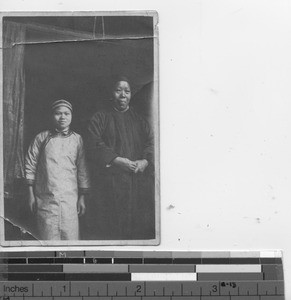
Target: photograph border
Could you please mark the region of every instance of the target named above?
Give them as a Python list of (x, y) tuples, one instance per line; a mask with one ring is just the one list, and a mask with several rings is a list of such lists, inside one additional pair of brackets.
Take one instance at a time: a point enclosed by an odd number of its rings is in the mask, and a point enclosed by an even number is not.
[[(0, 158), (1, 179), (0, 184), (0, 193), (1, 197), (0, 202), (0, 244), (5, 247), (34, 246), (36, 247), (49, 246), (122, 246), (159, 245), (161, 238), (161, 211), (160, 207), (161, 203), (160, 190), (160, 114), (159, 91), (159, 51), (158, 22), (158, 14), (156, 11), (142, 10), (140, 11), (134, 10), (132, 11), (103, 11), (73, 12), (43, 12), (39, 11), (33, 12), (0, 12), (0, 18), (1, 22), (0, 27), (0, 46), (1, 50), (0, 59), (0, 65), (1, 69), (0, 80), (1, 97), (0, 106), (0, 132), (1, 136), (0, 141), (0, 147), (2, 154)], [(153, 79), (153, 97), (158, 100), (153, 102), (153, 115), (155, 158), (155, 239), (145, 240), (95, 240), (49, 241), (37, 241), (21, 240), (9, 241), (5, 240), (5, 221), (9, 222), (18, 227), (10, 220), (6, 218), (4, 208), (4, 201), (3, 150), (4, 143), (3, 130), (3, 79), (4, 81), (3, 72), (3, 17), (43, 17), (47, 16), (52, 17), (76, 17), (81, 16), (85, 17), (100, 16), (149, 16), (153, 17), (153, 46), (154, 50), (153, 57), (153, 66), (154, 70)]]

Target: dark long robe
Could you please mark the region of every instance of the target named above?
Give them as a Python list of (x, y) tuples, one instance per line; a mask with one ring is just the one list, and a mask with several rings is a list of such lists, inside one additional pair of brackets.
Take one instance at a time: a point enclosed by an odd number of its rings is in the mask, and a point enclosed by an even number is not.
[[(115, 240), (143, 240), (155, 238), (155, 200), (154, 177), (154, 141), (153, 134), (147, 122), (131, 108), (125, 112), (120, 112), (111, 108), (95, 114), (90, 121), (88, 128), (87, 141), (88, 158), (92, 173), (92, 193), (87, 222), (88, 239)], [(111, 163), (117, 157), (122, 157), (127, 158), (133, 161), (138, 160), (145, 159), (150, 163), (143, 173), (135, 173), (122, 170)]]

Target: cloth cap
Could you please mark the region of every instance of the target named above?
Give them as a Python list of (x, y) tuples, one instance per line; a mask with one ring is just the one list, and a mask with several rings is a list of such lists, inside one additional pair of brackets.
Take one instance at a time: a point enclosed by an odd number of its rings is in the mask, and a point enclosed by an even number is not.
[(71, 103), (65, 100), (61, 99), (62, 100), (58, 100), (54, 102), (53, 103), (51, 107), (52, 111), (53, 111), (57, 108), (61, 106), (64, 106), (68, 108), (72, 111), (73, 111), (73, 109)]

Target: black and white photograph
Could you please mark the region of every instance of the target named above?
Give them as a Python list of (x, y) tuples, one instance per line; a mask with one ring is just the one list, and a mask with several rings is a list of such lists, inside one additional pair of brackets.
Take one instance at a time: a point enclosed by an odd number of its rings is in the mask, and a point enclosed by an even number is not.
[(159, 145), (158, 50), (157, 13), (152, 11), (139, 12), (65, 13), (24, 13), (2, 14), (2, 124), (3, 174), (1, 208), (1, 244), (5, 246), (112, 245), (159, 245), (160, 238)]
[[(121, 262), (120, 258), (134, 257), (137, 250), (145, 267), (138, 270), (156, 272), (153, 262), (160, 264), (163, 273), (144, 273), (147, 278), (135, 277), (144, 284), (145, 297), (154, 295), (148, 293), (150, 284), (157, 291), (181, 292), (189, 298), (185, 288), (178, 289), (172, 275), (182, 276), (190, 256), (192, 286), (202, 285), (197, 297), (216, 297), (212, 290), (205, 294), (203, 277), (214, 282), (230, 278), (251, 288), (249, 297), (282, 297), (282, 283), (285, 287), (286, 299), (291, 299), (291, 241), (290, 237), (291, 161), (291, 0), (185, 0), (181, 1), (147, 0), (81, 0), (53, 0), (47, 1), (21, 0), (0, 0), (0, 148), (2, 152), (0, 156), (0, 256), (18, 264), (20, 255), (30, 271), (29, 257), (52, 257), (72, 257), (77, 253), (86, 259), (71, 267), (79, 273), (82, 267), (99, 272), (98, 265), (87, 268), (87, 256), (93, 264), (106, 255), (107, 263)], [(248, 297), (247, 287), (229, 286), (218, 288), (221, 297), (235, 297)], [(246, 262), (245, 268), (238, 270), (229, 273), (232, 262)], [(28, 283), (21, 264), (10, 269), (20, 270), (20, 276)], [(84, 297), (90, 296), (80, 282), (76, 282), (84, 292)], [(152, 281), (166, 279), (166, 287)], [(125, 297), (119, 283), (113, 282), (122, 294), (116, 296)], [(4, 280), (10, 276), (2, 264)], [(278, 278), (281, 286), (274, 288), (274, 278)], [(270, 295), (265, 289), (265, 281), (270, 283)], [(104, 297), (115, 295), (110, 288)], [(207, 268), (200, 272), (196, 262)], [(35, 291), (32, 283), (28, 298)], [(15, 281), (11, 281), (12, 293), (15, 289)], [(62, 296), (58, 287), (56, 297)], [(124, 271), (131, 274), (131, 267)], [(83, 280), (83, 272), (77, 280)], [(176, 265), (186, 261), (185, 266)], [(50, 293), (45, 282), (43, 286)]]

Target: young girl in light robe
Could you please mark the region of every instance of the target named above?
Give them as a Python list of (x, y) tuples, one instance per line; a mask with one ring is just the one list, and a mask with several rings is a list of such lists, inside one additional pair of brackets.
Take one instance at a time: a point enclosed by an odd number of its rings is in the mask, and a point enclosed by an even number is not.
[(79, 240), (79, 217), (84, 215), (86, 209), (84, 195), (88, 193), (89, 185), (89, 180), (82, 137), (70, 129), (72, 117), (72, 104), (65, 100), (57, 100), (52, 105), (52, 121), (53, 129), (41, 132), (33, 140), (28, 150), (25, 161), (26, 180), (29, 186), (29, 205), (31, 212), (35, 214), (38, 232), (40, 240)]

